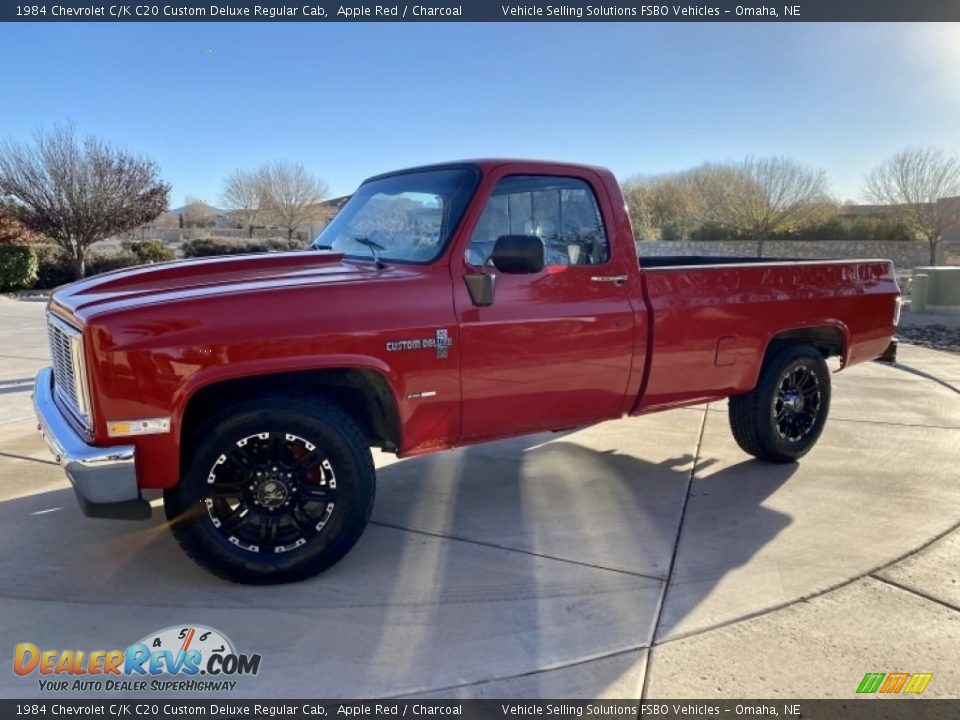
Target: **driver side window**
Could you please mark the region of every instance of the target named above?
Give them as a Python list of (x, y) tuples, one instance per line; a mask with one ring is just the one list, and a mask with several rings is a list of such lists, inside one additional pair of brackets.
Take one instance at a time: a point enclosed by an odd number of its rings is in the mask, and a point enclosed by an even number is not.
[(478, 222), (466, 251), (466, 261), (473, 266), (480, 266), (491, 253), (498, 237), (505, 235), (534, 235), (540, 237), (545, 246), (545, 260), (547, 265), (597, 265), (609, 261), (609, 244), (595, 196), (589, 185), (580, 179), (548, 176), (510, 176), (501, 180), (494, 189)]

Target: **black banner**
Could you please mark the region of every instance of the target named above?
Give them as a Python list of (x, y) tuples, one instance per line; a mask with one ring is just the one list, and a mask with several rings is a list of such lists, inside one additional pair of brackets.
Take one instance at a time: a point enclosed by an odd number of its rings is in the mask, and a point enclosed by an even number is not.
[(749, 1), (685, 2), (666, 4), (646, 4), (641, 0), (426, 0), (422, 2), (354, 0), (331, 1), (224, 0), (212, 3), (190, 0), (170, 3), (116, 4), (118, 0), (60, 0), (1, 4), (0, 21), (15, 22), (439, 22), (447, 21), (520, 22), (853, 22), (960, 21), (960, 2), (953, 0), (795, 0), (761, 3)]
[(525, 718), (551, 718), (557, 720), (614, 720), (618, 718), (653, 718), (661, 720), (689, 720), (697, 718), (739, 718), (750, 717), (809, 718), (819, 720), (925, 720), (956, 718), (960, 713), (960, 700), (886, 699), (863, 698), (846, 700), (629, 700), (613, 701), (551, 700), (471, 700), (457, 701), (411, 700), (334, 701), (328, 700), (129, 700), (0, 700), (0, 718), (92, 717), (115, 718), (180, 718), (185, 717), (307, 720), (401, 719), (418, 720), (425, 718), (466, 718), (470, 720), (521, 720)]

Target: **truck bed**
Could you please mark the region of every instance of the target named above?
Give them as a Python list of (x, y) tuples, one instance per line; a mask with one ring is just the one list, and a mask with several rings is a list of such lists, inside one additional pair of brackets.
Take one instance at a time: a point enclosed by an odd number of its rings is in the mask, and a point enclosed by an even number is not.
[(898, 294), (893, 265), (889, 260), (810, 260), (709, 256), (640, 258), (648, 311), (648, 346), (653, 348), (647, 380), (636, 410), (649, 411), (715, 399), (748, 391), (756, 384), (764, 352), (776, 333), (784, 337), (807, 328), (818, 328), (817, 342), (826, 355), (839, 355), (844, 365), (874, 359), (883, 352), (891, 336)]
[(773, 264), (796, 263), (818, 262), (817, 259), (774, 258), (764, 257), (683, 255), (685, 256), (639, 256), (639, 265), (644, 268), (679, 267), (694, 266), (749, 264)]

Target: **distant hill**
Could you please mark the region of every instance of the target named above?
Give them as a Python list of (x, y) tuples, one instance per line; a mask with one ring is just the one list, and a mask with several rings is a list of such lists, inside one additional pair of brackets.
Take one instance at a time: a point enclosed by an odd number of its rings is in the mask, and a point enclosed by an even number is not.
[[(199, 203), (199, 205), (203, 206), (213, 214), (218, 215), (226, 215), (229, 211), (221, 209), (205, 203)], [(167, 212), (178, 215), (186, 212), (189, 205), (184, 205), (179, 207), (170, 209)]]

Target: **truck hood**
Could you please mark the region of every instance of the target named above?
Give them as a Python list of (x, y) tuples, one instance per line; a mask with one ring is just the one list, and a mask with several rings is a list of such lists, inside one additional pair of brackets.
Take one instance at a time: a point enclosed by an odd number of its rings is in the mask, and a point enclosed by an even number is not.
[(62, 314), (75, 316), (84, 321), (96, 315), (113, 310), (207, 296), (281, 288), (289, 289), (298, 285), (336, 284), (409, 275), (404, 269), (396, 267), (379, 270), (371, 263), (344, 262), (341, 253), (300, 251), (296, 252), (225, 256), (141, 266), (95, 276), (61, 287), (54, 294), (50, 305)]

